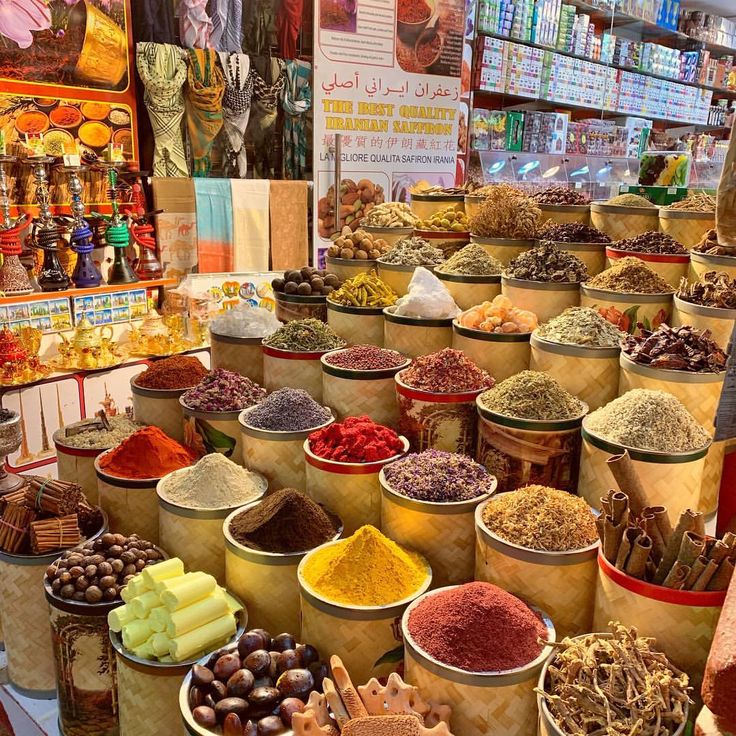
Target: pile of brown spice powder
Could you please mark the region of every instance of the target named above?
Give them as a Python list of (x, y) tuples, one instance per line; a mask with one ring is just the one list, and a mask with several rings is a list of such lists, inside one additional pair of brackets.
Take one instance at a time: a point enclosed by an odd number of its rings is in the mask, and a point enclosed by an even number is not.
[(161, 389), (181, 389), (195, 387), (208, 373), (204, 365), (195, 357), (176, 355), (156, 361), (134, 379), (136, 385), (144, 388)]
[(674, 292), (674, 287), (669, 284), (660, 276), (639, 259), (634, 257), (626, 257), (619, 260), (609, 268), (594, 276), (585, 283), (586, 287), (623, 293), (646, 294), (662, 294)]

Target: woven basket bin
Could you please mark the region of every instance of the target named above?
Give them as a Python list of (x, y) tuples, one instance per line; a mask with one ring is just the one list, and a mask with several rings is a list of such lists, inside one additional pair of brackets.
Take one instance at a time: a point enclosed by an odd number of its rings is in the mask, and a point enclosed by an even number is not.
[(592, 412), (618, 396), (620, 347), (601, 348), (555, 343), (538, 337), (535, 331), (531, 337), (531, 352), (530, 369), (549, 374), (553, 378), (558, 381), (563, 388), (587, 404)]
[(688, 508), (705, 512), (701, 505), (701, 486), (706, 455), (709, 447), (687, 453), (660, 453), (631, 449), (603, 440), (587, 431), (585, 420), (582, 429), (583, 441), (580, 463), (579, 494), (594, 508), (600, 508), (600, 501), (614, 485), (613, 478), (606, 461), (612, 456), (620, 454), (627, 448), (635, 469), (646, 491), (649, 505), (662, 505), (668, 508), (671, 523), (675, 526), (681, 510)]
[(155, 487), (161, 478), (143, 479), (125, 479), (107, 474), (99, 467), (99, 460), (105, 453), (94, 461), (97, 475), (99, 504), (108, 516), (110, 528), (123, 535), (137, 534), (142, 538), (158, 544), (159, 540), (158, 513), (158, 502)]
[(301, 562), (298, 569), (301, 615), (301, 640), (310, 643), (320, 651), (339, 653), (354, 682), (366, 683), (371, 677), (384, 677), (396, 670), (397, 660), (384, 655), (395, 652), (401, 645), (400, 619), (407, 606), (429, 588), (432, 578), (431, 570), (427, 566), (426, 577), (423, 583), (412, 595), (401, 601), (383, 606), (355, 606), (334, 603), (317, 594), (305, 580), (303, 575), (304, 567), (313, 550)]
[(442, 195), (438, 196), (432, 195), (412, 194), (410, 202), (411, 211), (418, 219), (430, 219), (432, 215), (445, 209), (451, 207), (458, 211), (464, 211), (464, 195)]
[[(506, 736), (530, 736), (536, 732), (537, 712), (534, 688), (545, 660), (552, 650), (550, 646), (545, 646), (539, 656), (523, 667), (505, 672), (473, 673), (443, 664), (423, 652), (414, 641), (408, 630), (408, 618), (416, 602), (405, 613), (401, 623), (404, 646), (405, 682), (417, 687), (424, 699), (452, 706), (450, 728), (452, 733), (462, 736), (487, 736), (496, 734)], [(554, 641), (556, 632), (553, 623), (545, 613), (538, 611), (547, 629), (547, 640)], [(443, 588), (426, 594), (430, 596), (447, 588)]]
[(352, 307), (336, 304), (327, 300), (327, 324), (348, 344), (371, 344), (382, 348), (384, 339), (383, 308), (357, 307)]
[(575, 243), (560, 241), (554, 241), (558, 248), (572, 254), (585, 263), (590, 276), (596, 275), (606, 268), (605, 244), (601, 243)]
[(281, 292), (275, 292), (275, 315), (282, 323), (310, 318), (325, 322), (327, 318), (326, 295), (310, 295), (288, 294)]
[(537, 241), (533, 239), (520, 239), (494, 238), (475, 235), (471, 233), (469, 242), (481, 245), (488, 254), (501, 262), (504, 266), (523, 252), (535, 247)]
[(646, 329), (654, 330), (662, 323), (669, 323), (672, 313), (672, 293), (658, 294), (638, 294), (620, 293), (607, 290), (591, 288), (582, 283), (580, 293), (580, 306), (594, 308), (609, 321), (615, 324), (622, 330), (631, 334), (637, 331), (637, 322), (642, 322)]
[(712, 333), (711, 338), (725, 351), (728, 347), (736, 318), (736, 309), (723, 309), (693, 304), (674, 296), (674, 310), (672, 322), (674, 326), (689, 325), (699, 330), (709, 329)]
[(541, 324), (558, 315), (568, 307), (580, 305), (580, 293), (579, 284), (573, 283), (539, 282), (503, 277), (501, 281), (502, 294), (509, 298), (515, 307), (534, 312)]
[[(51, 632), (46, 623), (48, 619), (48, 608), (43, 583), (46, 570), (65, 550), (58, 550), (46, 555), (15, 555), (0, 550), (0, 613), (2, 617), (8, 679), (15, 689), (24, 696), (37, 699), (52, 699), (56, 697), (56, 681)], [(90, 539), (95, 539), (108, 529), (106, 516), (102, 528)]]
[(446, 259), (457, 252), (470, 242), (470, 232), (464, 232), (442, 231), (415, 229), (414, 236), (419, 237), (429, 242), (431, 246), (441, 250)]
[(368, 273), (376, 268), (376, 260), (348, 259), (329, 257), (326, 258), (326, 266), (328, 271), (338, 276), (341, 281), (350, 279), (362, 273)]
[(391, 539), (399, 544), (421, 553), (429, 562), (433, 573), (432, 587), (460, 584), (472, 581), (474, 570), (474, 512), (495, 490), (496, 483), (494, 478), (490, 491), (468, 501), (446, 502), (431, 502), (411, 499), (393, 490), (385, 477), (383, 469), (379, 477), (381, 488), (381, 530)]
[(394, 307), (386, 307), (384, 311), (384, 346), (388, 349), (395, 350), (408, 357), (413, 358), (437, 352), (451, 345), (452, 341), (452, 319), (424, 319), (392, 314)]
[(478, 445), (475, 459), (486, 467), (497, 479), (499, 492), (511, 491), (528, 484), (539, 484), (575, 493), (577, 489), (581, 447), (580, 427), (587, 405), (579, 417), (567, 420), (549, 421), (520, 420), (490, 411), (481, 404), (480, 397), (477, 401), (478, 416)]
[(480, 330), (463, 327), (454, 320), (453, 326), (452, 348), (463, 352), (481, 368), (485, 370), (498, 382), (529, 368), (530, 358), (530, 333), (490, 333)]
[(303, 444), (309, 434), (334, 422), (334, 417), (324, 424), (307, 430), (290, 432), (261, 430), (247, 425), (247, 408), (239, 417), (243, 443), (244, 466), (261, 474), (267, 479), (270, 492), (284, 488), (291, 488), (302, 491), (306, 490), (306, 472), (303, 448)]
[(275, 349), (267, 346), (263, 346), (264, 374), (264, 386), (269, 393), (281, 388), (291, 388), (302, 389), (309, 393), (315, 401), (322, 402), (322, 375), (320, 359), (328, 351), (300, 352)]
[[(237, 515), (256, 506), (258, 501), (234, 510), (221, 525), (221, 534), (224, 540), (225, 551), (224, 558), (226, 587), (245, 603), (248, 613), (249, 627), (265, 628), (270, 625), (271, 631), (290, 632), (299, 639), (301, 627), (300, 612), (300, 601), (297, 570), (307, 551), (287, 554), (273, 553), (252, 549), (237, 541), (230, 532), (230, 524)], [(335, 540), (343, 534), (342, 522), (332, 514), (337, 530)]]
[(236, 372), (259, 384), (263, 384), (263, 370), (262, 337), (237, 337), (221, 335), (210, 331), (211, 366), (213, 370), (220, 368)]
[(698, 281), (706, 273), (710, 271), (722, 271), (728, 274), (731, 279), (736, 278), (736, 257), (713, 255), (691, 251), (690, 268), (688, 275), (689, 281)]
[(404, 238), (410, 238), (414, 231), (413, 227), (387, 227), (363, 226), (361, 229), (373, 236), (374, 240), (382, 239), (391, 247)]
[(659, 231), (659, 208), (649, 207), (644, 208), (592, 203), (590, 207), (591, 224), (608, 235), (613, 241), (631, 238), (649, 231)]
[[(712, 436), (715, 430), (714, 421), (726, 372), (717, 373), (692, 373), (684, 371), (658, 369), (635, 363), (622, 353), (620, 360), (621, 370), (619, 386), (619, 395), (636, 388), (665, 391), (675, 396), (695, 418)], [(725, 451), (725, 442), (713, 442), (706, 457), (701, 488), (700, 507), (706, 514), (717, 511)]]
[(398, 426), (399, 412), (396, 397), (394, 375), (408, 366), (410, 360), (395, 368), (376, 370), (356, 370), (337, 367), (327, 362), (329, 355), (322, 357), (323, 383), (323, 400), (337, 415), (340, 420), (350, 416), (368, 415), (376, 423), (392, 427)]
[(494, 297), (501, 293), (500, 275), (482, 276), (470, 276), (444, 273), (440, 271), (435, 271), (435, 275), (441, 280), (450, 293), (459, 308), (465, 310), (487, 301), (492, 301)]
[(118, 736), (118, 717), (116, 671), (114, 651), (111, 645), (106, 617), (109, 611), (121, 605), (122, 601), (93, 604), (61, 599), (51, 594), (50, 586), (46, 580), (44, 584), (50, 619), (59, 708), (59, 725), (64, 736)]
[(688, 272), (690, 261), (690, 255), (684, 255), (649, 253), (622, 250), (611, 247), (606, 247), (606, 255), (609, 266), (615, 265), (621, 258), (634, 257), (644, 262), (649, 268), (660, 276), (669, 284), (675, 287), (679, 285), (680, 281)]
[(306, 465), (306, 493), (314, 501), (338, 515), (343, 522), (345, 534), (349, 536), (362, 526), (367, 524), (379, 528), (381, 519), (381, 496), (379, 473), (384, 466), (404, 456), (409, 449), (409, 441), (404, 437), (400, 437), (403, 445), (403, 452), (384, 460), (368, 463), (352, 463), (332, 461), (316, 456), (311, 450), (308, 439), (304, 441), (303, 449)]
[(551, 204), (537, 204), (542, 212), (542, 217), (540, 221), (540, 226), (549, 221), (556, 224), (577, 223), (581, 223), (586, 225), (590, 225), (590, 205), (573, 205)]
[[(388, 285), (398, 296), (402, 296), (408, 293), (408, 287), (411, 280), (417, 267), (412, 265), (394, 264), (384, 263), (379, 259), (377, 262), (377, 271), (378, 277)], [(434, 271), (434, 266), (428, 265), (422, 266), (430, 271)]]
[(469, 221), (478, 214), (479, 214), (480, 208), (486, 198), (482, 195), (465, 194), (464, 197), (464, 209)]
[(136, 386), (134, 377), (130, 381), (133, 411), (135, 421), (143, 424), (156, 426), (173, 439), (180, 443), (184, 442), (184, 430), (182, 410), (179, 400), (181, 396), (187, 389), (150, 389)]
[(596, 558), (599, 545), (598, 541), (583, 549), (566, 552), (547, 552), (525, 548), (507, 541), (490, 531), (481, 518), (488, 501), (475, 509), (475, 580), (492, 583), (535, 606), (543, 606), (554, 622), (558, 637), (573, 636), (591, 631), (597, 572)]
[(419, 390), (404, 383), (402, 379), (403, 371), (395, 376), (396, 399), (399, 407), (399, 431), (408, 438), (412, 451), (417, 452), (432, 449), (474, 456), (477, 438), (477, 428), (475, 402), (476, 398), (483, 390), (453, 393), (442, 393)]
[(243, 464), (241, 435), (238, 419), (241, 410), (222, 412), (211, 412), (194, 410), (186, 406), (181, 398), (184, 432), (184, 445), (199, 455), (218, 452), (224, 455), (232, 461), (239, 465)]
[(98, 502), (97, 476), (94, 465), (95, 459), (104, 450), (69, 447), (57, 440), (58, 430), (54, 437), (54, 444), (56, 452), (57, 468), (57, 473), (59, 480), (76, 483), (81, 487), (89, 503), (95, 506)]
[(659, 224), (660, 230), (682, 244), (687, 248), (691, 248), (699, 243), (707, 231), (715, 228), (715, 213), (685, 211), (662, 208), (659, 212)]
[(658, 650), (663, 651), (674, 664), (688, 673), (697, 694), (699, 690), (703, 672), (726, 592), (677, 591), (630, 577), (610, 564), (600, 553), (598, 559), (598, 582), (596, 591), (593, 630), (598, 631), (607, 629), (609, 621), (616, 620), (636, 628), (640, 636), (652, 636), (656, 638)]

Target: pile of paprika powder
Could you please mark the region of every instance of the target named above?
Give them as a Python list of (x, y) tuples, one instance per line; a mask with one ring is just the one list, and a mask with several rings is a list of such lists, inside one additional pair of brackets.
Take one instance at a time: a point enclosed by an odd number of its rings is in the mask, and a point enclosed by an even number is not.
[(152, 363), (149, 367), (134, 379), (134, 384), (142, 388), (159, 389), (185, 389), (194, 387), (202, 381), (208, 373), (206, 368), (197, 357), (176, 355)]
[(394, 457), (401, 453), (404, 447), (401, 439), (397, 433), (391, 429), (376, 423), (366, 415), (357, 417), (349, 417), (340, 423), (334, 423), (309, 435), (309, 447), (313, 454), (321, 458), (340, 462), (357, 463), (367, 463), (379, 461)]

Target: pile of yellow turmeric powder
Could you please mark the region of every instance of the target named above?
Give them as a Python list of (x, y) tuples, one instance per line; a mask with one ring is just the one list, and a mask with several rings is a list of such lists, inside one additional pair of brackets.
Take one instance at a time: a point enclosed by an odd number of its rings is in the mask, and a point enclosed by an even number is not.
[(422, 556), (395, 543), (372, 526), (363, 526), (350, 537), (337, 543), (323, 547), (310, 554), (303, 569), (303, 577), (317, 594), (335, 603), (365, 606), (387, 605), (408, 598), (419, 589), (427, 578), (428, 564)]

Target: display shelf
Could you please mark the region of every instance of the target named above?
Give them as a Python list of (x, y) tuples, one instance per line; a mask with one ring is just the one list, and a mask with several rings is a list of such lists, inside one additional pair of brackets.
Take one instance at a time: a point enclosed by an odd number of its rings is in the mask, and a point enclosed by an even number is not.
[(104, 285), (93, 288), (63, 290), (55, 292), (34, 292), (30, 294), (7, 297), (0, 297), (0, 305), (4, 305), (42, 301), (51, 299), (68, 298), (73, 299), (74, 297), (116, 293), (122, 291), (128, 291), (134, 288), (144, 288), (148, 289), (159, 288), (166, 288), (176, 286), (178, 282), (174, 279), (155, 279), (124, 284)]

